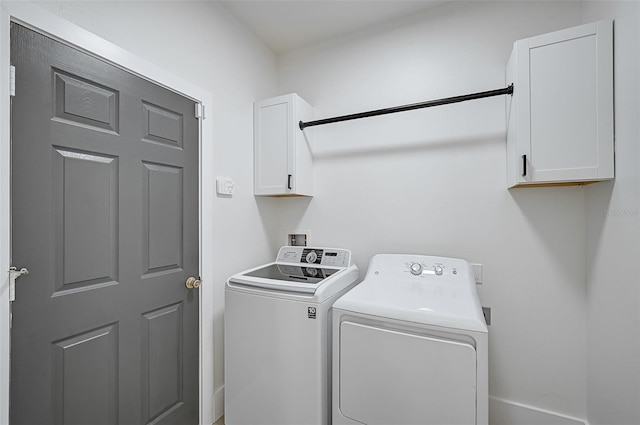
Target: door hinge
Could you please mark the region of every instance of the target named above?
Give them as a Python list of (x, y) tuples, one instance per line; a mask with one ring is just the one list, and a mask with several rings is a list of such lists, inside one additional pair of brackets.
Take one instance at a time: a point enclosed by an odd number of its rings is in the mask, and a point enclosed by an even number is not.
[(15, 301), (15, 283), (16, 279), (23, 275), (29, 274), (29, 270), (23, 267), (19, 270), (15, 267), (11, 266), (9, 270), (9, 301)]
[(15, 66), (10, 66), (10, 83), (9, 87), (10, 93), (10, 97), (14, 97), (15, 95)]
[(195, 117), (199, 119), (205, 119), (205, 109), (204, 105), (200, 103), (196, 103), (195, 106)]

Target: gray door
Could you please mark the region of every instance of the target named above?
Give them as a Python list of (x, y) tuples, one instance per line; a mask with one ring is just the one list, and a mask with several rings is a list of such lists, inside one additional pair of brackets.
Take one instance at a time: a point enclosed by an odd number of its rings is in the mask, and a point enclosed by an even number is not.
[(198, 129), (194, 102), (70, 47), (13, 23), (11, 30), (11, 60), (16, 69), (16, 95), (12, 101), (12, 264), (28, 268), (30, 273), (17, 280), (11, 332), (11, 424), (196, 424), (198, 420), (198, 291), (185, 289), (185, 279), (198, 275)]

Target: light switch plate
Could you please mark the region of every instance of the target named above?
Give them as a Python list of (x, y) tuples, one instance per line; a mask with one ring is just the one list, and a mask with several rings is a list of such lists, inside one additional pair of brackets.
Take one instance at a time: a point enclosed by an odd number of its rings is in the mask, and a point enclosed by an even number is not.
[(230, 196), (233, 195), (235, 187), (233, 180), (226, 178), (216, 178), (216, 188), (217, 194)]

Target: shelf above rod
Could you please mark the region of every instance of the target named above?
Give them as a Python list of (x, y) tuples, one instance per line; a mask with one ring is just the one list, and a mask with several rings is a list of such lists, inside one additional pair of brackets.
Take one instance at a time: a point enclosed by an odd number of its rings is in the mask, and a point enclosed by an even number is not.
[(308, 127), (350, 120), (406, 111), (466, 101), (502, 95), (512, 95), (514, 88), (513, 83), (507, 87), (489, 91), (475, 93), (428, 101), (406, 105), (387, 108), (329, 118), (306, 122), (300, 121), (299, 125), (300, 131)]

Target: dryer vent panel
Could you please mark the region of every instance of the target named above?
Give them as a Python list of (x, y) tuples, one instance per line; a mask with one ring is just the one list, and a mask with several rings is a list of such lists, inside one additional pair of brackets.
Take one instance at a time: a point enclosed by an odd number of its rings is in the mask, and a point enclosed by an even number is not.
[(491, 308), (489, 307), (482, 307), (483, 314), (485, 319), (486, 325), (491, 325)]

